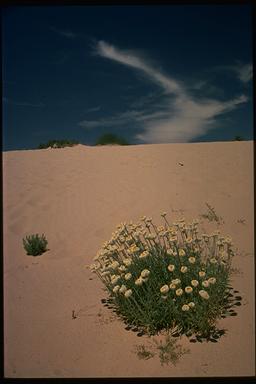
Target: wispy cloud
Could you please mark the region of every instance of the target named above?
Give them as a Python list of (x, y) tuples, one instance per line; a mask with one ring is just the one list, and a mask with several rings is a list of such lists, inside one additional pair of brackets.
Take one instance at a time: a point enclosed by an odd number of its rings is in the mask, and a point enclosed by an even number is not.
[[(156, 105), (152, 107), (139, 110), (134, 109), (106, 118), (102, 118), (98, 120), (85, 120), (79, 123), (79, 125), (87, 128), (94, 128), (104, 126), (115, 126), (132, 122), (140, 124), (142, 133), (138, 134), (136, 138), (145, 143), (182, 142), (187, 142), (206, 133), (210, 129), (216, 126), (217, 118), (223, 114), (229, 112), (238, 107), (238, 105), (247, 101), (247, 97), (243, 95), (227, 101), (219, 101), (214, 99), (193, 97), (183, 83), (165, 74), (150, 64), (141, 56), (130, 51), (121, 50), (103, 41), (99, 41), (96, 45), (94, 50), (94, 54), (121, 64), (143, 73), (149, 80), (157, 85), (161, 89), (165, 97), (161, 105)], [(199, 89), (204, 85), (199, 84)]]
[(222, 65), (211, 68), (210, 71), (214, 71), (213, 72), (217, 71), (226, 72), (230, 72), (236, 75), (237, 79), (241, 81), (241, 82), (245, 84), (251, 81), (253, 76), (253, 67), (251, 63), (245, 64), (238, 61), (236, 64), (230, 65)]
[(112, 60), (141, 71), (149, 77), (153, 81), (158, 84), (168, 93), (172, 93), (181, 92), (182, 90), (178, 82), (172, 79), (153, 68), (149, 65), (141, 58), (128, 51), (122, 51), (107, 43), (103, 41), (99, 41), (95, 48), (95, 54), (99, 55), (108, 59)]
[(243, 83), (247, 83), (248, 82), (252, 79), (253, 75), (253, 69), (252, 64), (245, 64), (247, 65), (237, 66), (236, 70), (238, 77)]
[(57, 28), (52, 26), (51, 28), (50, 26), (50, 30), (54, 31), (56, 33), (61, 36), (65, 37), (69, 39), (73, 39), (77, 37), (78, 35), (75, 33), (69, 30), (65, 30)]
[(101, 106), (94, 106), (96, 107), (93, 107), (86, 109), (87, 110), (83, 113), (87, 114), (97, 112), (101, 109)]
[(7, 104), (18, 106), (31, 107), (43, 107), (46, 105), (42, 103), (41, 102), (39, 103), (21, 102), (19, 101), (14, 101), (9, 99), (5, 97), (3, 97), (3, 102)]

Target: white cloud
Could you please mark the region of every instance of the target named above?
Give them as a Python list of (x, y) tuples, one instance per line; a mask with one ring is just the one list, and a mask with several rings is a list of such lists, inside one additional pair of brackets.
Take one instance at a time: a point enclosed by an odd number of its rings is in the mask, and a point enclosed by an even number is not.
[[(93, 121), (84, 120), (78, 125), (88, 128), (94, 128), (102, 126), (120, 126), (131, 122), (141, 124), (142, 132), (135, 137), (145, 143), (186, 142), (199, 136), (204, 134), (216, 124), (217, 117), (234, 109), (240, 104), (247, 102), (247, 97), (243, 95), (224, 102), (213, 99), (200, 98), (200, 100), (190, 95), (184, 84), (163, 73), (150, 64), (142, 57), (130, 51), (121, 50), (103, 41), (99, 41), (95, 48), (95, 54), (142, 72), (151, 81), (158, 85), (164, 91), (165, 97), (164, 101), (162, 105), (154, 105), (139, 111), (135, 109), (107, 118)], [(198, 82), (199, 90), (205, 84)], [(148, 98), (145, 97), (145, 104)]]
[(236, 70), (238, 75), (238, 77), (243, 83), (247, 83), (248, 82), (252, 79), (253, 75), (253, 69), (252, 64), (248, 64), (246, 65), (238, 66)]
[(245, 84), (252, 80), (253, 76), (253, 67), (251, 63), (247, 64), (242, 63), (238, 60), (237, 63), (233, 65), (222, 65), (214, 67), (208, 70), (214, 72), (216, 71), (233, 72), (236, 76), (238, 80)]
[(167, 93), (172, 93), (181, 92), (182, 90), (180, 86), (177, 81), (170, 78), (166, 76), (157, 70), (148, 65), (143, 59), (135, 55), (128, 51), (122, 51), (107, 43), (103, 41), (99, 41), (96, 46), (95, 53), (101, 56), (112, 60), (120, 63), (124, 65), (132, 67), (141, 71), (149, 77), (153, 81), (159, 85), (164, 88)]
[(50, 27), (50, 29), (60, 35), (69, 39), (73, 39), (73, 38), (77, 37), (77, 34), (69, 30), (64, 30), (54, 27)]

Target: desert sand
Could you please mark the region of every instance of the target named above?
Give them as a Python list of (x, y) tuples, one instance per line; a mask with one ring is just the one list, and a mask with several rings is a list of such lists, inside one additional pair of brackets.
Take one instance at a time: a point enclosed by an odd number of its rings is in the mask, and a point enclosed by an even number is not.
[[(255, 349), (254, 244), (253, 141), (231, 142), (92, 147), (81, 145), (71, 148), (3, 152), (4, 286), (4, 365), (5, 377), (11, 378), (84, 377), (185, 377), (250, 376), (255, 375)], [(107, 297), (99, 279), (86, 268), (104, 242), (110, 238), (113, 231), (120, 222), (138, 221), (142, 215), (152, 216), (154, 222), (161, 224), (161, 211), (167, 211), (170, 222), (184, 216), (188, 221), (199, 217), (200, 225), (205, 231), (218, 228), (225, 235), (230, 235), (234, 241), (235, 256), (233, 262), (232, 286), (243, 296), (242, 305), (237, 310), (238, 316), (221, 320), (221, 326), (228, 331), (217, 343), (190, 343), (185, 336), (178, 341), (184, 348), (189, 348), (190, 352), (182, 356), (176, 365), (171, 364), (162, 366), (157, 355), (148, 360), (139, 359), (135, 351), (136, 345), (147, 345), (149, 339), (145, 336), (139, 337), (134, 332), (125, 330), (125, 326), (100, 300)], [(27, 256), (22, 243), (22, 238), (33, 233), (43, 233), (47, 236), (49, 250), (40, 256)], [(207, 212), (207, 202), (223, 220), (219, 225), (199, 216)]]

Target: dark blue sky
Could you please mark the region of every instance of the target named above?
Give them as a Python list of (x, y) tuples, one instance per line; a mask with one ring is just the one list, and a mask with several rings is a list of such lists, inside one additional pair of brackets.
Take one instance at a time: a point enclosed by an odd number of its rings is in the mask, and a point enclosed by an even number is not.
[(232, 140), (237, 134), (252, 140), (252, 44), (251, 5), (170, 5), (166, 6), (77, 6), (7, 7), (3, 12), (3, 150), (34, 148), (51, 139), (73, 139), (89, 145), (93, 144), (102, 133), (111, 132), (126, 138), (130, 143), (151, 143), (213, 141)]

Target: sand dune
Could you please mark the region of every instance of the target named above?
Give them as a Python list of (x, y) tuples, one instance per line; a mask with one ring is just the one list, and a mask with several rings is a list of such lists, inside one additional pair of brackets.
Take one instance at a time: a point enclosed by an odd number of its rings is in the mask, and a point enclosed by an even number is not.
[[(142, 145), (137, 146), (89, 147), (81, 145), (71, 148), (3, 152), (4, 232), (4, 335), (5, 355), (4, 364), (6, 377), (107, 377), (246, 376), (255, 375), (254, 283), (253, 202), (253, 141), (242, 142)], [(237, 317), (224, 319), (222, 324), (229, 332), (217, 343), (190, 344), (185, 337), (179, 342), (191, 352), (182, 357), (177, 365), (162, 366), (157, 356), (149, 360), (140, 360), (134, 350), (136, 345), (147, 344), (148, 340), (124, 329), (124, 324), (102, 305), (101, 299), (105, 297), (102, 284), (85, 266), (90, 263), (103, 242), (109, 239), (117, 224), (123, 221), (136, 221), (143, 215), (152, 216), (155, 222), (161, 222), (160, 213), (167, 210), (171, 222), (182, 216), (189, 220), (197, 217), (207, 211), (206, 203), (210, 204), (224, 221), (219, 227), (222, 233), (230, 235), (234, 240), (236, 252), (234, 260), (233, 286), (240, 291), (243, 300)], [(45, 233), (49, 243), (49, 251), (38, 257), (27, 256), (23, 248), (22, 238), (32, 233)], [(206, 230), (217, 227), (216, 223), (201, 218), (201, 227)], [(73, 310), (76, 318), (72, 319)]]

